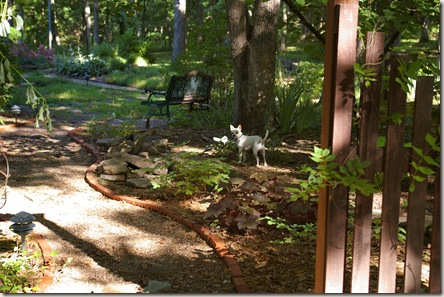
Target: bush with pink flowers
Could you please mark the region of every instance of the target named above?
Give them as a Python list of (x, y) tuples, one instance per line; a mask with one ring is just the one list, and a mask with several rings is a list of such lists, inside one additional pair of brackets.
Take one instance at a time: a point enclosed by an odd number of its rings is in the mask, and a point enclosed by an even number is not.
[(54, 60), (55, 52), (51, 49), (46, 48), (42, 43), (36, 50), (30, 48), (26, 43), (21, 43), (17, 44), (13, 44), (10, 51), (11, 56), (16, 57), (19, 64), (23, 67), (41, 68), (45, 68), (52, 67)]

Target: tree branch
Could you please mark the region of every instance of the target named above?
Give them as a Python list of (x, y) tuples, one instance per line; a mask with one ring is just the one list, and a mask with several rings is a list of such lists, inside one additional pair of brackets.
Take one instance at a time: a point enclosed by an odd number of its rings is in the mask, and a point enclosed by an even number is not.
[(325, 37), (315, 28), (309, 23), (294, 3), (293, 0), (282, 0), (286, 3), (292, 13), (293, 12), (299, 18), (299, 22), (308, 28), (320, 42), (325, 45)]

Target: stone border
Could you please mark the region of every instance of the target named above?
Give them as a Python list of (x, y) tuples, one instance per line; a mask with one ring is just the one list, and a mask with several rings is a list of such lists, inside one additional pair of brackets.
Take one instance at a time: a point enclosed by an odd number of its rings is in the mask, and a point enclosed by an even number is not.
[(231, 279), (235, 287), (236, 293), (250, 293), (242, 272), (240, 265), (236, 261), (234, 256), (230, 254), (226, 245), (222, 239), (218, 235), (211, 232), (211, 230), (195, 221), (184, 217), (171, 211), (165, 207), (152, 201), (140, 200), (134, 197), (123, 195), (118, 195), (108, 188), (107, 188), (99, 183), (94, 174), (95, 170), (102, 159), (99, 151), (94, 146), (87, 142), (78, 135), (79, 131), (86, 128), (82, 126), (69, 131), (68, 130), (68, 135), (77, 143), (81, 145), (89, 151), (94, 156), (96, 160), (87, 170), (85, 175), (85, 179), (90, 186), (104, 195), (110, 198), (118, 201), (122, 201), (150, 210), (155, 211), (170, 218), (175, 221), (184, 225), (190, 228), (194, 231), (213, 248), (218, 255), (225, 263), (231, 272)]
[[(54, 276), (55, 266), (51, 266), (51, 261), (52, 255), (51, 257), (52, 250), (45, 238), (41, 235), (32, 231), (28, 236), (31, 236), (37, 243), (42, 253), (43, 261), (43, 265), (50, 268), (44, 270), (42, 278), (37, 285), (38, 287), (37, 293), (44, 293), (44, 290), (53, 282)], [(10, 219), (13, 215), (0, 214), (0, 220), (5, 221), (5, 222), (10, 221)]]

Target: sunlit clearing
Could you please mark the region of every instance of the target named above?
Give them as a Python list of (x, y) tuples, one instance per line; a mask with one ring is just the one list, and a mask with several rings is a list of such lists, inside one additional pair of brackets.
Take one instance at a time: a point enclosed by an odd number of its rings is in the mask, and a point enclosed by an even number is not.
[(58, 98), (61, 99), (73, 99), (74, 95), (72, 91), (66, 91), (64, 92), (63, 92), (59, 94), (58, 93)]
[(135, 63), (135, 65), (140, 67), (144, 67), (148, 66), (148, 64), (145, 59), (144, 59), (141, 57), (137, 57), (134, 63)]
[[(181, 146), (180, 151), (176, 151), (178, 152), (182, 152), (197, 153), (202, 153), (203, 149), (201, 148), (186, 146)], [(172, 149), (173, 153), (175, 151), (174, 148)]]

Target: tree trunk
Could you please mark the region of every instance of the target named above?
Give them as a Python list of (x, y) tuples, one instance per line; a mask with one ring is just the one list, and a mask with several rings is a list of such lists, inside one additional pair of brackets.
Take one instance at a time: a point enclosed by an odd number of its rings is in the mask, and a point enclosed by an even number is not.
[(429, 19), (425, 19), (423, 23), (422, 29), (421, 30), (420, 39), (420, 43), (425, 43), (429, 42), (429, 26), (430, 22)]
[(94, 44), (96, 45), (100, 43), (99, 38), (99, 4), (98, 0), (94, 0), (93, 9), (94, 24), (93, 25), (93, 36)]
[(146, 27), (145, 23), (146, 13), (147, 9), (146, 0), (143, 0), (143, 7), (142, 18), (140, 30), (142, 36), (145, 36), (146, 32)]
[(85, 17), (85, 38), (86, 52), (90, 54), (91, 46), (90, 38), (91, 34), (91, 20), (90, 5), (89, 0), (86, 0), (85, 3), (84, 15)]
[(51, 0), (51, 5), (53, 8), (51, 11), (51, 23), (52, 31), (53, 41), (55, 41), (56, 45), (59, 46), (61, 45), (61, 42), (58, 28), (57, 15), (57, 5), (55, 4), (55, 0)]
[(186, 51), (186, 39), (187, 35), (186, 22), (186, 0), (175, 0), (174, 21), (174, 37), (173, 50), (172, 63), (176, 62), (177, 58), (180, 54), (184, 54)]
[(250, 134), (261, 134), (265, 131), (266, 120), (265, 118), (267, 106), (269, 101), (274, 99), (274, 88), (277, 40), (277, 24), (280, 4), (280, 0), (272, 0), (266, 1), (256, 0), (254, 6), (252, 14), (252, 20), (250, 20), (248, 15), (247, 6), (243, 0), (227, 0), (227, 10), (231, 43), (231, 47), (233, 63), (234, 81), (234, 125), (242, 124), (246, 132)]
[(110, 22), (110, 5), (109, 1), (106, 2), (106, 6), (105, 13), (106, 11), (105, 18), (105, 22), (104, 27), (102, 40), (105, 41), (110, 41), (112, 33), (111, 35), (112, 30), (109, 28), (111, 27)]
[(287, 6), (285, 5), (283, 5), (282, 12), (282, 21), (284, 26), (281, 33), (280, 46), (280, 51), (283, 52), (286, 50), (287, 32)]
[[(202, 1), (198, 1), (197, 6), (196, 24), (199, 26), (201, 26), (204, 22), (204, 12), (203, 5)], [(203, 33), (199, 33), (197, 37), (197, 42), (202, 42), (203, 39), (202, 34)]]

